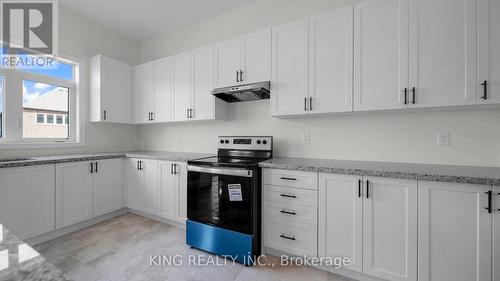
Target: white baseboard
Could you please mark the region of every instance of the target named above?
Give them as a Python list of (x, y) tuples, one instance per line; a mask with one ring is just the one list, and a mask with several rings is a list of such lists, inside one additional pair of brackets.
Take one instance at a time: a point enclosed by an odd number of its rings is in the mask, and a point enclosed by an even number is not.
[(27, 239), (24, 241), (31, 245), (36, 245), (65, 235), (101, 222), (112, 218), (121, 215), (125, 214), (129, 211), (125, 208), (122, 209), (118, 210), (83, 222), (63, 228), (31, 238)]
[[(375, 277), (358, 272), (353, 271), (341, 268), (337, 268), (324, 266), (312, 266), (315, 268), (326, 271), (346, 277), (357, 280), (362, 281), (388, 281), (386, 280)], [(282, 255), (286, 255), (290, 257), (297, 256), (282, 251), (267, 247), (263, 247), (263, 251), (262, 254), (267, 254), (279, 257)]]
[(138, 211), (131, 209), (126, 208), (127, 211), (134, 214), (141, 216), (163, 223), (176, 227), (180, 228), (185, 229), (185, 223), (180, 223), (176, 221), (168, 219), (154, 215), (149, 214)]

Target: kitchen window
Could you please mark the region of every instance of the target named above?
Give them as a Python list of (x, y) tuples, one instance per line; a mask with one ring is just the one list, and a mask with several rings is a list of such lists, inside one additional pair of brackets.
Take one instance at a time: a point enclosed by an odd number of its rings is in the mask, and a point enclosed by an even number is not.
[(60, 59), (52, 69), (28, 69), (24, 68), (14, 69), (0, 69), (1, 81), (0, 95), (1, 130), (0, 148), (32, 148), (78, 146), (82, 144), (83, 125), (78, 122), (81, 118), (79, 95), (80, 68), (82, 64), (73, 60)]

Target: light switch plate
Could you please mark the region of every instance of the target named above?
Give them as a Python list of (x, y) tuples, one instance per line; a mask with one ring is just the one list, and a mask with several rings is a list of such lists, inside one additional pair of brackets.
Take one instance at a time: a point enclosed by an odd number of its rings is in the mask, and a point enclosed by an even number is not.
[(439, 131), (438, 134), (438, 145), (441, 146), (449, 146), (450, 144), (450, 133), (447, 131)]
[(310, 133), (303, 133), (302, 136), (302, 143), (306, 144), (310, 144)]

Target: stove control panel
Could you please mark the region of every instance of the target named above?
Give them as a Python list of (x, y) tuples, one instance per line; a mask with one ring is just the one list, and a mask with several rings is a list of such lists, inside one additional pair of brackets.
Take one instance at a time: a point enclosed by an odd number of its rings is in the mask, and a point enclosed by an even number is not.
[(272, 136), (219, 136), (217, 142), (217, 149), (235, 149), (256, 150), (272, 150)]

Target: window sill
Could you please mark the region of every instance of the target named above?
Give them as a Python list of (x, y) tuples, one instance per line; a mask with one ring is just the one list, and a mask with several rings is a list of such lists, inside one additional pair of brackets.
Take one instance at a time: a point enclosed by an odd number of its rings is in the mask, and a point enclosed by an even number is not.
[(57, 148), (69, 148), (84, 147), (84, 143), (82, 142), (74, 142), (70, 141), (66, 142), (61, 142), (51, 141), (49, 142), (18, 142), (14, 143), (6, 142), (0, 142), (0, 150), (5, 149), (41, 149), (48, 148), (46, 149)]

